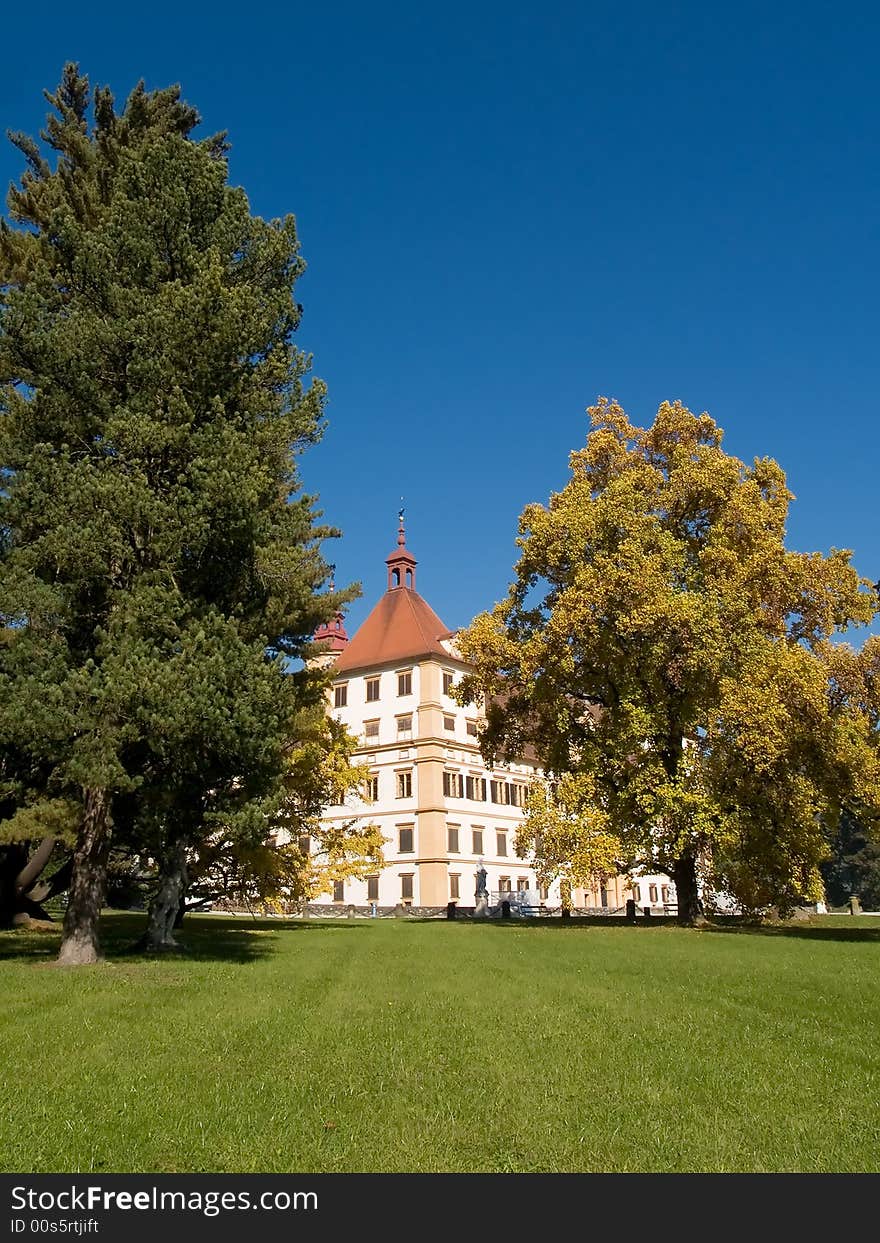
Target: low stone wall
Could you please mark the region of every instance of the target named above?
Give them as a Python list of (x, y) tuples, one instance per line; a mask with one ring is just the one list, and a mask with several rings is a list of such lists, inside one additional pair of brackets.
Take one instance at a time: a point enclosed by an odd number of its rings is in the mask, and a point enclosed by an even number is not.
[[(309, 903), (303, 913), (309, 917), (342, 918), (350, 917), (355, 918), (446, 918), (446, 907), (422, 906), (378, 906), (373, 917), (371, 905), (329, 904)], [(459, 908), (458, 914), (463, 914), (463, 908)], [(473, 908), (467, 908), (472, 914)]]

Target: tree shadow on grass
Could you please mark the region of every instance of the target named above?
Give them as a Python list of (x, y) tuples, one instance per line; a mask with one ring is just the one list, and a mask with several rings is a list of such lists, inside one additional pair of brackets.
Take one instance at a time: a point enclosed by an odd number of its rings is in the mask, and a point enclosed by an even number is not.
[(698, 933), (756, 936), (825, 941), (880, 943), (880, 927), (823, 927), (802, 923), (778, 925), (759, 925), (742, 923), (737, 925), (720, 926), (712, 924), (695, 929)]
[(56, 928), (35, 930), (24, 928), (0, 931), (0, 962), (29, 961), (50, 961), (57, 956), (60, 940), (60, 923)]
[(880, 943), (880, 919), (876, 926), (842, 927), (825, 927), (803, 922), (761, 925), (747, 922), (740, 916), (722, 916), (690, 929), (681, 926), (674, 917), (657, 916), (646, 919), (642, 917), (633, 922), (614, 916), (575, 916), (568, 920), (536, 917), (522, 918), (474, 920), (469, 918), (449, 922), (476, 924), (491, 928), (508, 930), (512, 929), (553, 930), (560, 933), (592, 930), (598, 928), (642, 934), (652, 929), (676, 927), (693, 933), (794, 938), (807, 940)]
[[(181, 952), (164, 954), (146, 953), (133, 948), (144, 929), (145, 914), (127, 913), (104, 914), (101, 923), (101, 940), (103, 955), (108, 962), (179, 961), (225, 961), (245, 964), (256, 961), (272, 953), (278, 930), (261, 922), (252, 925), (241, 920), (217, 920), (206, 926), (194, 923), (185, 925), (180, 931)], [(60, 921), (52, 926), (42, 924), (37, 928), (22, 928), (0, 933), (0, 961), (52, 962), (56, 958), (61, 939), (62, 927)]]
[(634, 923), (617, 916), (574, 916), (567, 921), (557, 917), (512, 917), (506, 920), (496, 917), (480, 920), (467, 919), (468, 923), (480, 924), (490, 927), (509, 929), (550, 929), (561, 932), (601, 928), (607, 930), (634, 930), (645, 931), (667, 927), (678, 927), (675, 917), (657, 916), (646, 919), (640, 916)]
[[(134, 947), (144, 930), (146, 915), (142, 912), (112, 912), (102, 915), (101, 926), (102, 950), (106, 961), (224, 961), (246, 963), (265, 958), (276, 950), (278, 938), (286, 933), (350, 931), (368, 924), (368, 920), (293, 919), (289, 918), (202, 915), (188, 916), (176, 934), (181, 946), (181, 952), (150, 953)], [(0, 962), (24, 961), (51, 963), (58, 955), (63, 925), (60, 921), (0, 931)]]

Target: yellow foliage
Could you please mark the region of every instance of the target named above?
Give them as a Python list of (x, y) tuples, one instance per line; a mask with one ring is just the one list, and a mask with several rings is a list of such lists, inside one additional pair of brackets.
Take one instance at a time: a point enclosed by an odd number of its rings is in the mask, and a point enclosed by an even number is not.
[[(605, 865), (616, 847), (618, 855), (673, 874), (708, 859), (716, 882), (746, 900), (791, 904), (816, 893), (817, 868), (842, 807), (856, 808), (865, 822), (880, 820), (880, 761), (878, 755), (880, 640), (870, 639), (859, 653), (834, 638), (852, 626), (870, 622), (879, 607), (874, 585), (857, 574), (848, 551), (804, 554), (788, 550), (784, 541), (791, 494), (779, 464), (763, 457), (748, 465), (723, 451), (721, 430), (707, 414), (695, 416), (679, 402), (661, 404), (651, 428), (635, 427), (618, 404), (602, 397), (590, 411), (591, 429), (585, 447), (570, 454), (571, 480), (544, 505), (528, 504), (520, 519), (516, 576), (505, 599), (456, 637), (459, 649), (475, 670), (461, 683), (460, 696), (486, 704), (486, 729), (481, 740), (487, 757), (516, 757), (529, 742), (555, 780), (552, 789), (536, 794), (522, 842), (536, 852), (542, 824), (545, 858), (582, 875)], [(573, 773), (585, 782), (569, 791), (561, 781)]]
[(529, 858), (544, 883), (549, 883), (560, 877), (569, 886), (586, 886), (620, 871), (621, 842), (611, 831), (608, 814), (600, 804), (594, 787), (587, 774), (565, 774), (552, 784), (540, 781), (533, 782), (526, 801), (525, 816), (516, 833), (515, 850), (520, 857)]

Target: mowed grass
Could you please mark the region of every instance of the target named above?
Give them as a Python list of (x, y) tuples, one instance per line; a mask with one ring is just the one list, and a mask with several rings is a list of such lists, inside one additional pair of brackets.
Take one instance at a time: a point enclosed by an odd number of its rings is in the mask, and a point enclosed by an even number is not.
[(0, 1079), (0, 1168), (9, 1171), (495, 1171), (875, 1171), (880, 1169), (880, 921), (832, 919), (771, 933), (571, 924), (386, 921), (261, 921), (189, 917), (186, 957), (147, 959), (122, 953), (140, 930), (142, 917), (115, 914), (106, 919), (109, 960), (94, 968), (54, 969), (56, 933), (0, 933)]

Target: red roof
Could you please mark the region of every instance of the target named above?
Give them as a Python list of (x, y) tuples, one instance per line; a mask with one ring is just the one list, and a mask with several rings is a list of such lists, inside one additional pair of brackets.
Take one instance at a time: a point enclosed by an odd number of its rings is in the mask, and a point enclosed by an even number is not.
[(454, 632), (449, 630), (422, 597), (413, 589), (402, 586), (388, 591), (383, 595), (355, 634), (335, 665), (334, 672), (344, 672), (433, 655), (449, 658), (449, 654), (439, 640), (449, 638)]

